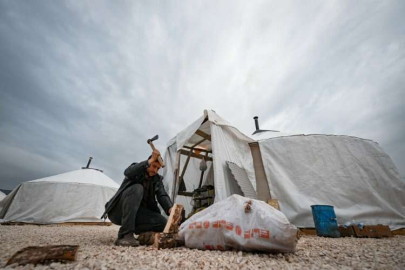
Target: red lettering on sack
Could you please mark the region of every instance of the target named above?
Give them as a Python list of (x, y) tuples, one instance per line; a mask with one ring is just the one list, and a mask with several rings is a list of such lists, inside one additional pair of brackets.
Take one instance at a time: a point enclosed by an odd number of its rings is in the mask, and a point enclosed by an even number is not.
[(238, 224), (235, 229), (236, 234), (240, 236), (242, 234), (242, 230), (240, 226)]
[(270, 237), (270, 232), (267, 230), (260, 230), (260, 237), (265, 239), (269, 239)]
[(210, 225), (210, 222), (209, 221), (205, 221), (203, 224), (205, 229), (208, 229)]
[(251, 231), (249, 230), (247, 231), (245, 231), (244, 234), (244, 238), (247, 239), (251, 238), (251, 233), (250, 235)]
[(208, 250), (213, 250), (216, 248), (214, 246), (210, 245), (204, 245), (204, 247)]
[(196, 229), (201, 229), (202, 225), (202, 222), (196, 222)]
[(219, 226), (219, 221), (214, 221), (213, 224), (213, 228), (218, 228)]
[(251, 230), (251, 237), (255, 238), (259, 238), (260, 236), (260, 229), (255, 228)]
[(226, 229), (230, 231), (234, 230), (233, 229), (233, 223), (229, 222), (227, 222), (226, 225)]
[(226, 226), (226, 221), (225, 220), (221, 220), (219, 221), (220, 227), (225, 228)]

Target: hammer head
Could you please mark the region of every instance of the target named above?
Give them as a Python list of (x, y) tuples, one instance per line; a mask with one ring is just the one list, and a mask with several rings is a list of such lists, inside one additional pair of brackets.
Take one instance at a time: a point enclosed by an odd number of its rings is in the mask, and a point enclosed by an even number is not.
[(158, 139), (160, 137), (157, 135), (152, 138), (147, 140), (147, 142), (148, 144)]

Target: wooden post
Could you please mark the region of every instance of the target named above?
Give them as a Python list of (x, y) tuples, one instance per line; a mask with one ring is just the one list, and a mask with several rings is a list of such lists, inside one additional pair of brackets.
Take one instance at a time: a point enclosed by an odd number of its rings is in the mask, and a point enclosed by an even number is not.
[(173, 182), (172, 199), (173, 204), (175, 202), (176, 194), (177, 184), (179, 181), (179, 176), (180, 166), (181, 158), (180, 160), (181, 154), (181, 153), (179, 150), (177, 153), (176, 162), (176, 166), (177, 166), (175, 170)]

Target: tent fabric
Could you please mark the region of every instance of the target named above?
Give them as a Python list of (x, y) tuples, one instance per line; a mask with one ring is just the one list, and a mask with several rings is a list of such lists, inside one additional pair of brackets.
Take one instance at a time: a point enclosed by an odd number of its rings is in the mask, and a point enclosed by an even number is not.
[(233, 175), (238, 184), (242, 191), (244, 196), (248, 198), (257, 199), (258, 199), (258, 195), (255, 189), (250, 181), (248, 176), (245, 170), (241, 168), (237, 165), (231, 162), (227, 162), (227, 164)]
[(21, 184), (0, 203), (0, 218), (4, 221), (23, 222), (41, 224), (47, 224), (69, 222), (103, 222), (100, 217), (104, 211), (104, 206), (109, 199), (113, 196), (118, 189), (119, 185), (103, 173), (90, 169), (83, 169), (54, 176), (26, 182)]
[(30, 181), (30, 182), (34, 183), (39, 182), (48, 182), (67, 183), (71, 183), (90, 184), (108, 187), (113, 188), (119, 188), (119, 185), (110, 178), (103, 173), (99, 171), (92, 169), (80, 169), (82, 170), (77, 170), (66, 173), (48, 177)]
[(303, 135), (305, 134), (292, 133), (288, 133), (276, 131), (263, 131), (252, 135), (252, 138), (257, 141), (259, 141), (265, 139), (280, 137), (294, 136), (298, 136)]
[(399, 172), (390, 158), (376, 142), (348, 136), (313, 135), (303, 136), (295, 136), (273, 137), (260, 140), (259, 144), (272, 198), (278, 199), (282, 211), (293, 224), (299, 227), (314, 227), (310, 205), (320, 205), (324, 204), (334, 206), (339, 225), (349, 222), (361, 222), (372, 225), (379, 224), (389, 225), (391, 229), (405, 228), (405, 183), (401, 180)]
[(6, 193), (5, 195), (4, 193), (0, 191), (0, 201), (1, 201), (6, 197)]
[[(248, 143), (253, 142), (253, 140), (239, 131), (225, 120), (211, 110), (205, 110), (203, 116), (199, 118), (186, 128), (177, 134), (168, 144), (165, 155), (165, 167), (163, 172), (166, 191), (171, 195), (173, 194), (173, 186), (175, 171), (179, 161), (181, 171), (187, 157), (183, 155), (178, 159), (178, 151), (185, 146), (192, 146), (198, 142), (203, 138), (195, 133), (198, 129), (211, 136), (211, 141), (207, 140), (199, 145), (208, 150), (212, 150), (213, 162), (207, 163), (208, 168), (204, 176), (204, 184), (209, 180), (214, 182), (215, 192), (215, 201), (221, 201), (233, 194), (243, 194), (240, 188), (236, 182), (225, 161), (230, 161), (245, 169), (249, 178), (253, 186), (255, 185), (253, 162)], [(191, 158), (184, 177), (187, 191), (192, 191), (197, 188), (201, 173), (199, 169), (199, 159)], [(191, 197), (177, 196), (175, 202), (183, 204), (187, 215), (191, 210)], [(174, 191), (177, 195), (178, 190)]]

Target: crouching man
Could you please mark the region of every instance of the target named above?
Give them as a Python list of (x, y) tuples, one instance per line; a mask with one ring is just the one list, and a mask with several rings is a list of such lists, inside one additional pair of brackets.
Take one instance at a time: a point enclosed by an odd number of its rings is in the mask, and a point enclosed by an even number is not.
[[(154, 232), (161, 232), (164, 230), (167, 220), (161, 213), (156, 201), (156, 197), (163, 210), (169, 215), (173, 205), (171, 200), (164, 188), (162, 181), (163, 177), (157, 173), (161, 166), (157, 159), (160, 154), (158, 150), (154, 150), (151, 156), (148, 160), (138, 163), (131, 164), (124, 172), (125, 178), (118, 191), (106, 205), (106, 210), (102, 218), (108, 217), (112, 223), (121, 226), (118, 233), (118, 238), (114, 244), (120, 246), (129, 246), (148, 245), (153, 244)], [(140, 235), (135, 240), (134, 233)]]

